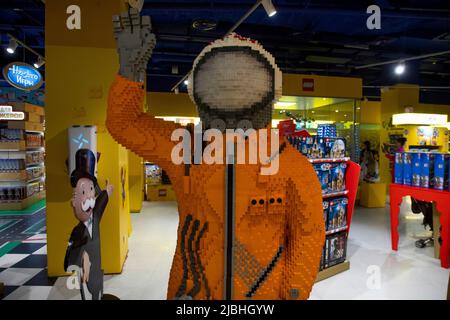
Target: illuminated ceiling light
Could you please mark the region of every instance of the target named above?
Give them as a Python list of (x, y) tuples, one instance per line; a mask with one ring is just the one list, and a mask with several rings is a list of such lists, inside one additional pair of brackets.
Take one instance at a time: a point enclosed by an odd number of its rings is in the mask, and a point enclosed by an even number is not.
[(403, 63), (398, 64), (395, 68), (394, 71), (396, 75), (402, 75), (405, 71), (405, 64)]
[(335, 112), (338, 113), (340, 111), (336, 109)]
[(310, 112), (313, 114), (316, 112), (314, 110)]
[(39, 56), (38, 59), (33, 65), (36, 69), (40, 68), (41, 66), (45, 64), (45, 61), (43, 57), (41, 56)]
[(17, 41), (15, 39), (11, 38), (8, 46), (6, 50), (9, 54), (14, 54), (15, 50), (17, 49), (18, 45)]
[(189, 81), (188, 80), (184, 80), (184, 83), (187, 87), (189, 85)]
[(404, 113), (400, 114), (394, 114), (392, 118), (393, 125), (430, 125), (441, 126), (446, 127), (448, 120), (448, 115), (444, 114), (434, 114), (412, 113)]
[(275, 105), (277, 107), (282, 107), (280, 108), (289, 107), (296, 106), (296, 103), (294, 102), (276, 102)]
[(272, 0), (263, 0), (262, 3), (263, 6), (266, 12), (269, 17), (272, 17), (277, 14), (277, 12), (272, 2)]

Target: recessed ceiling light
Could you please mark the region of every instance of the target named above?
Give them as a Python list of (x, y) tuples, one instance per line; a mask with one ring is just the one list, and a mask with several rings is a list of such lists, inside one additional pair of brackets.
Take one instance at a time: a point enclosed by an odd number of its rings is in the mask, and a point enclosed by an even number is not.
[(397, 65), (394, 70), (395, 74), (400, 75), (402, 75), (405, 71), (405, 64), (403, 63), (401, 63)]

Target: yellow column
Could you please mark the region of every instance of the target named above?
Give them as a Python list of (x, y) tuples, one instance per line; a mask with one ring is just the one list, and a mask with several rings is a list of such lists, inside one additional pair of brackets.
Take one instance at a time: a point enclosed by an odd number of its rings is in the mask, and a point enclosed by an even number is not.
[[(118, 69), (118, 61), (112, 29), (112, 15), (120, 13), (124, 8), (121, 0), (46, 0), (46, 113), (47, 227), (48, 255), (48, 272), (51, 277), (65, 274), (63, 267), (64, 257), (68, 239), (73, 228), (78, 222), (73, 215), (70, 202), (72, 190), (69, 181), (69, 173), (66, 166), (68, 155), (67, 129), (73, 125), (96, 125), (98, 129), (98, 150), (101, 154), (98, 166), (98, 180), (103, 189), (107, 178), (114, 186), (114, 192), (105, 211), (101, 224), (101, 240), (102, 266), (106, 273), (117, 273), (121, 272), (128, 248), (129, 211), (127, 170), (128, 166), (127, 151), (113, 140), (105, 128), (106, 106), (109, 87)], [(66, 21), (69, 15), (65, 12), (70, 5), (78, 5), (81, 10), (81, 30), (67, 30)]]
[(128, 151), (129, 180), (130, 206), (130, 211), (134, 213), (140, 212), (142, 208), (143, 197), (144, 177), (143, 159), (138, 156), (132, 152)]
[[(389, 141), (387, 126), (393, 114), (406, 112), (404, 108), (411, 107), (415, 110), (419, 102), (419, 88), (417, 85), (399, 84), (398, 85), (388, 88), (382, 90), (381, 95), (381, 120), (383, 124), (383, 128), (381, 131), (381, 142), (385, 143)], [(380, 158), (380, 165), (381, 181), (388, 184), (391, 183), (392, 178), (389, 166), (389, 161), (383, 154)]]

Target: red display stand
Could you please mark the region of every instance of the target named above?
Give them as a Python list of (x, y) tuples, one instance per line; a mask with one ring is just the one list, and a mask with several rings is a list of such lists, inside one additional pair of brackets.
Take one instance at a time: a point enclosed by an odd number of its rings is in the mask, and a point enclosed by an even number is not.
[(347, 233), (349, 232), (355, 205), (358, 186), (361, 168), (358, 164), (352, 161), (347, 161), (346, 182), (346, 187), (348, 191), (348, 197), (347, 195), (348, 200), (347, 217), (347, 227), (348, 225)]
[(400, 206), (404, 197), (410, 196), (418, 200), (430, 202), (435, 202), (437, 210), (440, 214), (441, 232), (442, 243), (440, 249), (440, 254), (441, 266), (444, 268), (449, 268), (450, 249), (449, 245), (450, 241), (450, 192), (432, 189), (428, 189), (396, 184), (390, 184), (390, 211), (391, 229), (392, 249), (396, 251), (398, 250), (398, 243), (399, 237), (398, 230)]

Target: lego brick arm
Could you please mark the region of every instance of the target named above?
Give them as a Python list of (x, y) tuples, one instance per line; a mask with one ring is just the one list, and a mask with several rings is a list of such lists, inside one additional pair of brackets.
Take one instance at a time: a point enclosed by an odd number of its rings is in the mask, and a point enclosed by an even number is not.
[(110, 88), (108, 99), (106, 125), (109, 132), (117, 142), (146, 160), (154, 162), (165, 169), (173, 180), (177, 175), (176, 169), (181, 172), (182, 168), (173, 164), (171, 160), (171, 152), (175, 143), (171, 141), (172, 132), (180, 126), (173, 123), (158, 119), (143, 111), (143, 105), (145, 90), (143, 82), (148, 61), (155, 44), (155, 38), (151, 31), (150, 17), (141, 17), (136, 9), (131, 10), (113, 18), (114, 31), (119, 53), (120, 69)]
[(287, 206), (286, 258), (286, 270), (285, 289), (283, 293), (286, 299), (307, 299), (317, 276), (323, 246), (325, 238), (325, 228), (323, 218), (322, 198), (321, 187), (316, 174), (312, 166), (306, 158), (289, 146), (290, 149), (297, 153), (294, 163), (296, 164), (288, 183), (288, 188), (286, 198)]

